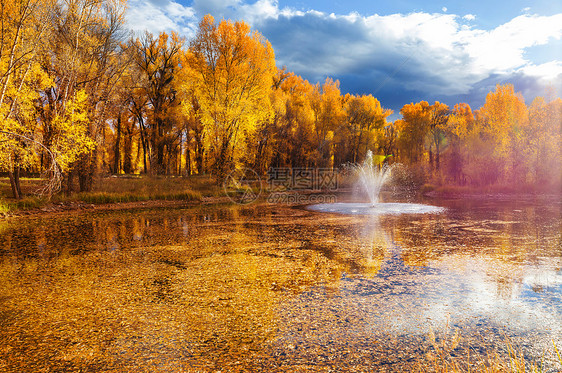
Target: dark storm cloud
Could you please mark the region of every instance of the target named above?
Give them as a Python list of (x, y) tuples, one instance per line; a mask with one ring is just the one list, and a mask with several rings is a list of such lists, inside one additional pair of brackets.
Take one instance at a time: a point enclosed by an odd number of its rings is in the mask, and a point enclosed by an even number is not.
[[(470, 34), (470, 29), (454, 23), (450, 20), (436, 21), (436, 29), (442, 28), (444, 33), (468, 33), (469, 37), (454, 35), (441, 35), (446, 39), (451, 39), (448, 45), (435, 45), (423, 35), (415, 33), (397, 35), (388, 32), (394, 25), (378, 25), (372, 21), (370, 25), (363, 17), (336, 17), (314, 12), (296, 16), (281, 16), (260, 21), (257, 27), (273, 45), (278, 63), (285, 66), (312, 82), (322, 81), (328, 76), (339, 80), (342, 92), (358, 94), (372, 94), (379, 99), (384, 106), (397, 112), (405, 104), (422, 100), (444, 102), (450, 105), (460, 102), (467, 102), (476, 109), (482, 105), (488, 92), (494, 89), (496, 84), (513, 83), (516, 90), (521, 91), (527, 100), (544, 93), (547, 82), (540, 78), (516, 71), (496, 73), (497, 67), (488, 61), (490, 56), (479, 56), (477, 52), (480, 33)], [(396, 25), (397, 29), (410, 26), (404, 16), (395, 22), (405, 22), (406, 26)], [(452, 24), (454, 29), (446, 28)], [(484, 66), (486, 62), (490, 67)]]
[[(440, 93), (449, 90), (445, 64), (450, 56), (444, 55), (437, 57), (429, 55), (429, 46), (414, 35), (392, 42), (376, 35), (377, 31), (370, 30), (362, 18), (327, 17), (321, 14), (310, 13), (299, 17), (280, 16), (276, 19), (270, 19), (260, 22), (259, 29), (273, 45), (278, 63), (285, 66), (312, 82), (322, 81), (328, 76), (340, 80), (341, 91), (357, 94), (372, 94), (380, 99), (384, 106), (398, 111), (401, 106), (413, 100), (436, 96)], [(455, 51), (457, 63), (463, 58), (468, 61), (468, 57), (461, 52)], [(432, 67), (431, 63), (438, 65)]]

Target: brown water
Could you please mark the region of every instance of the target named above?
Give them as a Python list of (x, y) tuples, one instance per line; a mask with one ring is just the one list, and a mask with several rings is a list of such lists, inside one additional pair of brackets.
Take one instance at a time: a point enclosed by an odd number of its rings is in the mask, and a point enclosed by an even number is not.
[(450, 359), (475, 365), (490, 352), (505, 356), (508, 341), (516, 346), (529, 361), (544, 358), (545, 371), (558, 371), (561, 367), (554, 359), (552, 340), (562, 347), (562, 246), (560, 199), (430, 201), (448, 210), (438, 215), (348, 216), (317, 213), (298, 208), (271, 205), (229, 206), (203, 206), (186, 209), (160, 209), (117, 212), (76, 213), (49, 217), (21, 218), (0, 222), (0, 372), (177, 371), (404, 371), (429, 369), (436, 355), (443, 354)]

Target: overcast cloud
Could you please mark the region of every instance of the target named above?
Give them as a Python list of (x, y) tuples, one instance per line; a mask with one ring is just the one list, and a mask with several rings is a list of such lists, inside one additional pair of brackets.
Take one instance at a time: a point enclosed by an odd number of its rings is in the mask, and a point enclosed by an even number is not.
[(198, 22), (203, 15), (210, 13), (217, 19), (225, 18), (245, 20), (266, 37), (274, 47), (278, 66), (284, 66), (312, 82), (322, 81), (328, 76), (340, 80), (342, 92), (359, 94), (372, 93), (386, 107), (398, 111), (404, 104), (424, 99), (430, 101), (439, 100), (451, 105), (458, 102), (468, 102), (474, 109), (482, 105), (487, 92), (493, 89), (496, 83), (512, 83), (529, 100), (538, 95), (544, 95), (546, 86), (554, 86), (560, 96), (562, 89), (562, 51), (558, 59), (535, 64), (527, 54), (528, 48), (549, 44), (562, 38), (562, 14), (540, 16), (524, 13), (490, 30), (482, 30), (473, 25), (476, 16), (472, 14), (422, 13), (363, 16), (355, 13), (343, 15), (328, 14), (313, 10), (304, 12), (289, 8), (280, 8), (275, 0), (262, 0), (249, 2), (238, 0), (196, 0), (188, 7), (169, 0), (152, 0), (148, 1), (130, 0), (128, 20), (129, 26), (136, 31), (148, 30), (154, 33), (174, 30), (189, 39), (196, 32)]

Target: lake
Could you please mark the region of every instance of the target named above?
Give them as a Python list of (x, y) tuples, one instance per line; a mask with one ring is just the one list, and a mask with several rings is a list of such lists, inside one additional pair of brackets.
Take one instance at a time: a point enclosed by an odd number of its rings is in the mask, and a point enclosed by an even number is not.
[(203, 205), (194, 207), (80, 212), (13, 218), (0, 222), (0, 370), (11, 372), (163, 371), (389, 371), (430, 370), (441, 357), (474, 367), (491, 355), (506, 356), (511, 345), (529, 361), (543, 361), (545, 372), (562, 369), (554, 355), (553, 341), (562, 348), (562, 203), (559, 197), (426, 200), (446, 210), (437, 214), (351, 216), (309, 211), (300, 206), (262, 204), (238, 205)]

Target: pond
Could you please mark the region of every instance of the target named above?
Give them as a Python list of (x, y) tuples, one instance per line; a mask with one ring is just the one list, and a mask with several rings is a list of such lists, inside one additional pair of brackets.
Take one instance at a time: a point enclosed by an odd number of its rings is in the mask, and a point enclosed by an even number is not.
[(561, 368), (555, 357), (552, 341), (562, 348), (562, 265), (561, 200), (556, 198), (430, 200), (431, 204), (445, 208), (444, 212), (433, 214), (352, 216), (309, 211), (299, 206), (256, 204), (246, 206), (206, 205), (186, 208), (83, 212), (12, 219), (0, 222), (0, 371), (148, 371), (390, 371), (429, 370), (440, 356), (475, 365), (494, 353), (504, 357), (512, 343), (528, 361), (544, 361), (544, 371), (557, 371)]

